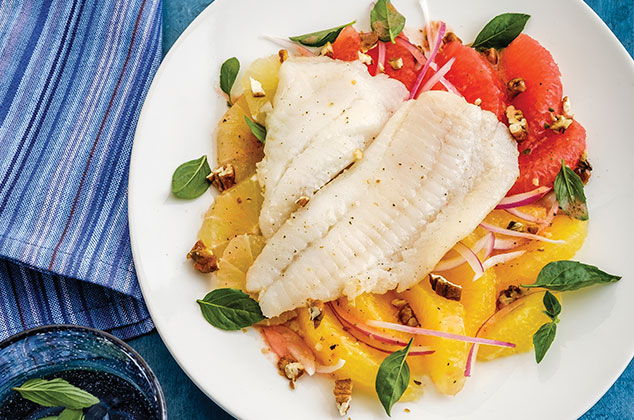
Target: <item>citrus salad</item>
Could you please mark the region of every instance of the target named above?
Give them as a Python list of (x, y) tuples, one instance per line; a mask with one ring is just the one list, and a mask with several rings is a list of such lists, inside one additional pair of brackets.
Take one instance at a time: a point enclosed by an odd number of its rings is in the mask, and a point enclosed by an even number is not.
[(220, 192), (205, 215), (196, 243), (187, 256), (198, 271), (215, 275), (217, 288), (198, 301), (205, 320), (224, 331), (256, 327), (274, 356), (279, 373), (294, 387), (301, 377), (322, 374), (334, 378), (334, 405), (342, 416), (350, 407), (353, 390), (375, 394), (389, 416), (395, 403), (421, 396), (423, 379), (428, 377), (442, 395), (455, 395), (463, 388), (476, 360), (490, 360), (534, 349), (537, 364), (544, 358), (556, 335), (563, 292), (621, 279), (590, 265), (570, 260), (583, 244), (589, 219), (584, 188), (593, 170), (586, 155), (586, 132), (574, 116), (569, 98), (564, 96), (559, 69), (550, 52), (523, 31), (529, 15), (505, 13), (488, 22), (473, 42), (467, 44), (444, 22), (430, 21), (421, 29), (405, 28), (405, 19), (389, 0), (378, 0), (370, 13), (371, 32), (359, 32), (352, 23), (287, 39), (268, 38), (284, 47), (276, 54), (255, 60), (238, 79), (240, 64), (235, 57), (223, 62), (219, 82), (229, 108), (218, 124), (216, 139), (218, 165), (212, 170), (205, 156), (177, 167), (172, 180), (172, 193), (179, 198), (197, 198), (212, 185)]

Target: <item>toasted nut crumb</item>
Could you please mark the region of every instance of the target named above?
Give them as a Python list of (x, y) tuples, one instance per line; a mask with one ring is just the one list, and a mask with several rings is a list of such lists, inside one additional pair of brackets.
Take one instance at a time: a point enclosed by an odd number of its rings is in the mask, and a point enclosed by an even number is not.
[(495, 65), (498, 64), (499, 59), (499, 55), (498, 51), (494, 48), (490, 48), (484, 51), (485, 58), (490, 62), (490, 63)]
[(287, 60), (288, 56), (288, 52), (286, 49), (282, 49), (278, 51), (278, 55), (280, 62), (280, 63), (284, 63)]
[(496, 303), (497, 311), (512, 303), (526, 294), (525, 290), (518, 287), (519, 286), (511, 285), (506, 289), (500, 292)]
[(563, 114), (566, 118), (573, 119), (574, 115), (571, 111), (571, 106), (570, 101), (568, 96), (565, 96), (562, 101), (562, 104)]
[(313, 324), (314, 328), (318, 328), (320, 324), (324, 314), (324, 303), (319, 300), (311, 300), (309, 299), (307, 307), (309, 313), (309, 317)]
[(367, 65), (371, 65), (373, 62), (372, 57), (360, 51), (358, 53), (358, 59), (363, 63)]
[(479, 106), (480, 106), (482, 102), (481, 98), (476, 98), (475, 102), (474, 100), (474, 105)]
[(539, 186), (540, 184), (539, 178), (536, 177), (531, 180), (531, 181), (534, 186)]
[(524, 230), (524, 226), (522, 223), (514, 221), (510, 221), (506, 229), (515, 231), (520, 232), (521, 232)]
[(230, 164), (225, 164), (213, 170), (211, 174), (207, 178), (218, 191), (222, 192), (232, 187), (235, 183), (235, 171), (234, 167)]
[(404, 64), (403, 61), (404, 60), (400, 57), (396, 57), (388, 60), (388, 62), (390, 65), (394, 70), (398, 70), (402, 68)]
[(518, 78), (511, 79), (507, 84), (507, 89), (511, 97), (514, 97), (526, 91), (526, 85), (524, 79), (520, 77), (516, 77)]
[(292, 358), (288, 356), (282, 356), (278, 361), (277, 367), (280, 375), (288, 379), (289, 381), (289, 385), (293, 390), (295, 387), (295, 383), (298, 378), (302, 376), (305, 370), (303, 365)]
[(341, 416), (344, 416), (348, 412), (350, 405), (352, 393), (352, 383), (351, 379), (339, 379), (335, 381), (334, 394), (337, 408)]
[(301, 207), (305, 207), (308, 203), (310, 200), (310, 198), (306, 196), (300, 196), (294, 203)]
[(569, 128), (574, 119), (568, 118), (564, 115), (552, 115), (553, 122), (549, 128), (556, 132), (563, 133)]
[(587, 154), (588, 153), (584, 152), (577, 165), (574, 171), (581, 179), (584, 184), (586, 184), (591, 176), (592, 166), (587, 158)]
[(353, 156), (354, 160), (359, 160), (363, 159), (364, 155), (363, 151), (360, 149), (355, 149), (353, 153)]
[(452, 283), (441, 276), (430, 273), (429, 276), (429, 280), (432, 288), (438, 295), (450, 300), (461, 301), (462, 286)]
[(187, 259), (191, 259), (194, 263), (194, 268), (198, 271), (204, 273), (208, 273), (216, 271), (219, 269), (217, 256), (213, 255), (211, 250), (199, 239), (194, 245), (187, 255)]
[(413, 311), (413, 310), (407, 301), (402, 299), (395, 299), (391, 302), (393, 306), (399, 309), (397, 316), (401, 324), (408, 326), (415, 327), (419, 327), (420, 324)]
[(254, 97), (264, 97), (266, 94), (261, 83), (257, 80), (251, 77), (249, 77), (250, 81), (250, 86), (253, 98)]
[(450, 31), (451, 32), (447, 32), (443, 38), (443, 43), (457, 42), (462, 43), (462, 41), (455, 33)]
[(326, 42), (326, 43), (322, 48), (320, 52), (320, 55), (325, 56), (332, 57), (330, 58), (334, 57), (334, 50), (331, 43), (330, 42)]
[(361, 46), (363, 50), (363, 52), (365, 52), (371, 49), (376, 45), (378, 41), (378, 37), (376, 33), (372, 32), (361, 32), (360, 34), (361, 42)]
[(507, 107), (506, 111), (506, 115), (508, 120), (509, 126), (509, 131), (516, 141), (520, 142), (526, 139), (528, 132), (528, 123), (521, 110), (517, 109), (512, 105)]

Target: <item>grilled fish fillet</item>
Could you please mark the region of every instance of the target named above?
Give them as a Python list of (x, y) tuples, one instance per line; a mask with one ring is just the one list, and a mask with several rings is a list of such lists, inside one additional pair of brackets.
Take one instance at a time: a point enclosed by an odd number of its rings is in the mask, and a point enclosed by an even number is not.
[(260, 227), (264, 237), (270, 237), (298, 207), (296, 201), (302, 196), (309, 199), (323, 186), (354, 161), (355, 149), (364, 150), (369, 142), (376, 137), (386, 122), (407, 97), (407, 91), (403, 84), (384, 75), (372, 78), (361, 61), (345, 62), (323, 57), (288, 58), (282, 65), (279, 74), (279, 83), (273, 103), (273, 110), (267, 115), (267, 137), (264, 149), (265, 157), (258, 165), (257, 174), (264, 191), (264, 200), (260, 218)]
[(269, 240), (247, 274), (247, 290), (259, 293), (259, 302), (264, 314), (269, 317), (306, 304), (307, 299), (331, 300), (346, 295), (351, 299), (364, 292), (382, 293), (395, 288), (401, 291), (415, 284), (432, 269), (447, 251), (474, 229), (505, 195), (519, 175), (516, 144), (503, 124), (491, 113), (469, 104), (462, 98), (450, 93), (432, 91), (402, 105), (365, 152), (365, 157), (320, 190), (306, 207), (297, 210)]

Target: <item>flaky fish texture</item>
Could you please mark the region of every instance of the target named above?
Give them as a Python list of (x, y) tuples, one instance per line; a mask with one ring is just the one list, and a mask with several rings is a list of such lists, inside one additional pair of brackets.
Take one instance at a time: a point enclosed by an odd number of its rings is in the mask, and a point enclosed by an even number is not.
[(269, 240), (247, 274), (247, 289), (259, 293), (259, 302), (264, 314), (269, 317), (306, 304), (307, 299), (332, 300), (344, 295), (353, 298), (364, 292), (382, 293), (395, 288), (401, 291), (415, 284), (433, 268), (447, 251), (474, 229), (505, 195), (519, 175), (517, 147), (508, 130), (493, 114), (468, 103), (462, 98), (451, 93), (432, 91), (402, 105), (367, 149), (363, 158), (320, 190), (305, 207), (297, 210)]
[(384, 75), (372, 78), (361, 61), (345, 62), (324, 57), (299, 57), (286, 60), (280, 68), (278, 87), (273, 102), (273, 109), (266, 117), (267, 134), (265, 148), (265, 158), (258, 164), (257, 175), (264, 192), (264, 200), (260, 217), (260, 227), (264, 237), (269, 237), (275, 233), (293, 211), (308, 200), (322, 187), (353, 162), (380, 131), (388, 120), (407, 97), (407, 90), (401, 83)]

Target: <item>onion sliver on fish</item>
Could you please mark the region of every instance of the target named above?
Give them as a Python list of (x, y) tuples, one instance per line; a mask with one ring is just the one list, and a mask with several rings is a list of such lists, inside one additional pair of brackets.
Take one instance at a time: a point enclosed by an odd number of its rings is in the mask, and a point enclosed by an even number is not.
[(432, 269), (447, 251), (474, 229), (505, 195), (519, 175), (517, 147), (508, 130), (493, 114), (468, 103), (461, 97), (447, 92), (432, 91), (421, 94), (417, 100), (405, 102), (387, 123), (379, 135), (367, 149), (363, 158), (316, 193), (306, 207), (298, 209), (269, 240), (247, 274), (247, 289), (259, 293), (259, 302), (265, 316), (271, 317), (305, 304), (308, 299), (332, 300), (344, 295), (353, 298), (365, 292), (382, 293), (395, 288), (401, 291), (415, 284)]
[(378, 134), (388, 120), (408, 96), (408, 92), (402, 83), (383, 74), (373, 78), (360, 61), (346, 62), (323, 57), (298, 57), (287, 59), (280, 67), (278, 87), (273, 102), (273, 110), (267, 114), (267, 136), (264, 149), (265, 157), (258, 165), (258, 179), (264, 191), (264, 200), (260, 217), (260, 227), (265, 238), (273, 235), (297, 207), (296, 201), (301, 197), (309, 198), (355, 160), (355, 150), (363, 150)]

